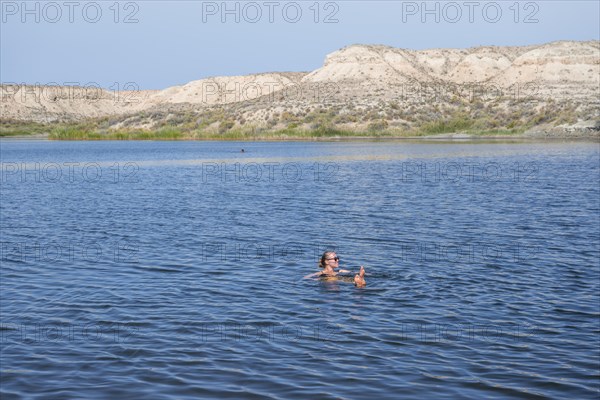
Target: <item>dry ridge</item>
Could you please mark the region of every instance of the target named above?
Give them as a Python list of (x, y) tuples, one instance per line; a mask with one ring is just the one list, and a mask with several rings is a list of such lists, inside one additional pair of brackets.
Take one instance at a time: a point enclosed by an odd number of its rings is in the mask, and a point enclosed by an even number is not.
[(466, 130), (515, 130), (561, 134), (598, 135), (600, 116), (600, 41), (561, 41), (541, 45), (518, 47), (489, 46), (466, 49), (433, 49), (416, 51), (377, 45), (352, 45), (327, 55), (323, 67), (309, 73), (271, 73), (203, 79), (157, 91), (114, 92), (97, 88), (34, 86), (6, 84), (0, 86), (0, 115), (3, 122), (78, 122), (94, 120), (102, 130), (160, 129), (172, 127), (188, 132), (199, 131), (221, 133), (249, 130), (254, 134), (278, 130), (326, 130), (384, 132), (388, 131), (433, 133)]

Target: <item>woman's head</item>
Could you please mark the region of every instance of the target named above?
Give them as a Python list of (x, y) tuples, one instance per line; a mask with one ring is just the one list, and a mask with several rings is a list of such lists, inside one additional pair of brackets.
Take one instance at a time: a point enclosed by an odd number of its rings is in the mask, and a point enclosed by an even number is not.
[(333, 268), (337, 268), (339, 265), (339, 258), (334, 251), (327, 251), (325, 252), (324, 252), (321, 258), (319, 265), (320, 268), (326, 268), (324, 267), (330, 266)]

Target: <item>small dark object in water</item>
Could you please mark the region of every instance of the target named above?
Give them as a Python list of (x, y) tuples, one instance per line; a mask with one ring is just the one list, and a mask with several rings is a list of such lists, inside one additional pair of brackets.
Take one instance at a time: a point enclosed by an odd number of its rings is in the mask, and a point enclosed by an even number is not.
[(246, 151), (243, 149), (242, 148), (240, 152), (243, 153)]

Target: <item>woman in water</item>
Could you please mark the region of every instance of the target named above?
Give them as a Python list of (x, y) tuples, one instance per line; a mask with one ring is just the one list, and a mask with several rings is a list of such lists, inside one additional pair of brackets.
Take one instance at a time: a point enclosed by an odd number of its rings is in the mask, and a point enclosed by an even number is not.
[[(336, 276), (340, 273), (350, 273), (351, 271), (339, 269), (339, 258), (334, 251), (325, 251), (322, 256), (319, 265), (323, 270), (306, 276), (303, 278), (320, 277), (332, 277)], [(354, 277), (354, 282), (355, 286), (360, 287), (366, 286), (366, 282), (364, 278), (365, 270), (362, 265), (359, 272)], [(336, 268), (339, 271), (335, 271)]]

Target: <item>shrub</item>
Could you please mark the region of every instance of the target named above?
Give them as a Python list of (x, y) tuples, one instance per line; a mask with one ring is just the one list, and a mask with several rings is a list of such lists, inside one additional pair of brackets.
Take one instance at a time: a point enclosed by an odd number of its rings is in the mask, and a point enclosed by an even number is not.
[(458, 116), (448, 120), (427, 123), (422, 125), (420, 129), (422, 133), (429, 134), (451, 133), (470, 129), (473, 125), (473, 121), (469, 120), (462, 116)]
[(375, 132), (382, 131), (388, 128), (388, 122), (385, 120), (380, 120), (382, 121), (371, 122), (368, 126), (367, 128), (369, 132)]
[(219, 125), (219, 133), (224, 133), (228, 131), (234, 126), (234, 122), (232, 121), (227, 120), (225, 121), (221, 121)]

